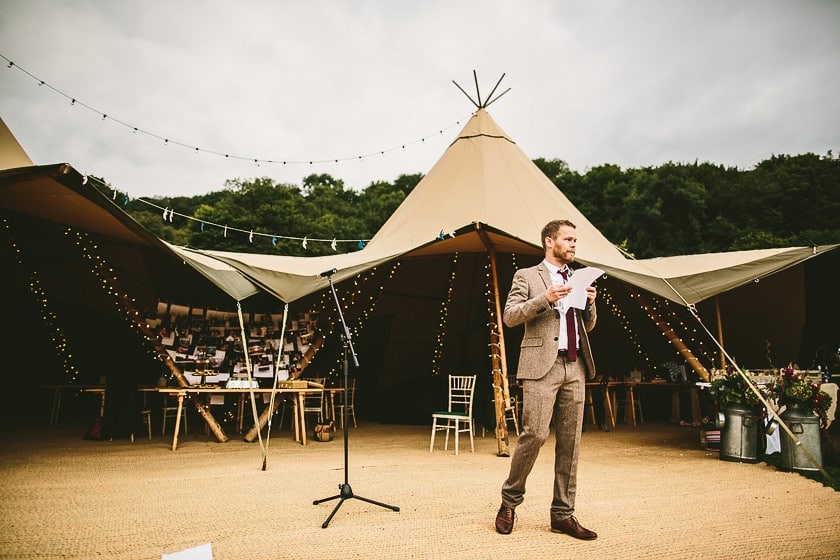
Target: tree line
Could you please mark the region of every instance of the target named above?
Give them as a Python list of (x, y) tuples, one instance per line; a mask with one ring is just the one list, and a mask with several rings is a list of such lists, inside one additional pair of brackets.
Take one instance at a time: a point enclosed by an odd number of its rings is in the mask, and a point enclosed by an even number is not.
[[(773, 156), (746, 170), (709, 163), (668, 163), (660, 166), (624, 169), (608, 163), (582, 173), (571, 170), (563, 160), (538, 158), (533, 162), (608, 239), (637, 258), (793, 246), (810, 246), (840, 242), (840, 160), (830, 152), (823, 156), (811, 154)], [(357, 250), (364, 244), (352, 241), (333, 246), (325, 242), (301, 243), (302, 238), (364, 240), (371, 238), (422, 178), (423, 174), (401, 175), (393, 182), (377, 181), (360, 190), (346, 188), (343, 181), (328, 174), (313, 174), (304, 178), (301, 185), (278, 183), (267, 177), (228, 180), (222, 190), (189, 197), (159, 197), (128, 201), (124, 209), (147, 229), (170, 243), (202, 249), (300, 256), (315, 256)], [(163, 220), (158, 207), (175, 210), (174, 220)], [(277, 236), (248, 236), (250, 231)], [(207, 224), (227, 225), (227, 230)]]

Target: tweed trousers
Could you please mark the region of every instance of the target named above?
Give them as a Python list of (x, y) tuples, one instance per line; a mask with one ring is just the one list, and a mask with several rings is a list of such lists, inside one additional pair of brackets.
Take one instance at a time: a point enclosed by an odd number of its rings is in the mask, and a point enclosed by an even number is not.
[(569, 363), (564, 357), (558, 357), (555, 363), (544, 377), (534, 380), (522, 379), (523, 399), (522, 432), (519, 437), (512, 456), (509, 475), (502, 487), (502, 501), (504, 505), (514, 508), (523, 502), (527, 478), (534, 465), (540, 450), (550, 434), (550, 427), (553, 419), (555, 435), (554, 489), (550, 512), (551, 521), (560, 521), (573, 515), (576, 495), (576, 477), (584, 409), (585, 387), (585, 368), (581, 359)]

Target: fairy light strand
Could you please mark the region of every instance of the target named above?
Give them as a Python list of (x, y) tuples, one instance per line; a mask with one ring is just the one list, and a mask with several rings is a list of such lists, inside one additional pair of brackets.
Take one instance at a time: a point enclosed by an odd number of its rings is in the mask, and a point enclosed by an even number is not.
[[(687, 327), (678, 314), (671, 309), (667, 301), (655, 298), (648, 302), (641, 299), (631, 292), (631, 297), (652, 322), (660, 324), (660, 335), (666, 339), (666, 344), (673, 349), (678, 358), (685, 359), (682, 354), (674, 345), (668, 335), (687, 347), (699, 348), (703, 355), (710, 363), (714, 363), (708, 352), (700, 339), (690, 335), (693, 331)], [(693, 350), (689, 350), (697, 361), (700, 361)], [(683, 332), (679, 333), (675, 326), (681, 327)]]
[[(358, 339), (377, 303), (386, 283), (394, 276), (401, 263), (396, 260), (392, 265), (385, 280), (381, 282), (376, 290), (369, 290), (368, 286), (376, 278), (378, 271), (378, 266), (357, 275), (354, 279), (351, 290), (345, 287), (350, 285), (345, 282), (336, 286), (336, 293), (344, 311), (345, 319), (348, 323), (348, 328), (353, 339)], [(319, 316), (325, 317), (329, 323), (320, 331), (324, 339), (330, 337), (337, 328), (337, 318), (333, 313), (327, 314), (323, 313)], [(330, 380), (339, 378), (343, 372), (343, 356), (339, 354), (334, 364), (324, 376)], [(334, 302), (330, 302), (332, 292), (327, 290), (322, 293), (317, 305), (319, 309), (330, 309), (335, 307)], [(357, 320), (351, 319), (355, 315), (359, 316)], [(366, 296), (362, 296), (366, 292), (370, 293)]]
[(610, 311), (612, 315), (616, 317), (621, 328), (634, 348), (637, 354), (644, 364), (644, 370), (653, 371), (653, 364), (650, 355), (645, 351), (638, 338), (638, 336), (631, 326), (631, 322), (620, 306), (616, 302), (610, 290), (605, 286), (599, 286), (598, 292), (599, 296)]
[[(47, 328), (52, 344), (63, 370), (65, 379), (70, 384), (78, 383), (79, 371), (69, 347), (69, 343), (49, 302), (46, 291), (42, 286), (37, 270), (31, 270), (28, 275), (27, 287), (37, 306), (44, 324)], [(7, 219), (2, 219), (3, 230), (6, 235), (8, 244), (12, 248), (16, 262), (22, 269), (26, 270), (26, 263), (21, 246), (15, 241), (10, 224)]]
[(122, 316), (131, 330), (143, 341), (144, 349), (151, 359), (162, 362), (162, 356), (158, 353), (156, 345), (157, 339), (135, 306), (136, 300), (121, 289), (119, 280), (113, 269), (99, 253), (97, 244), (85, 233), (68, 227), (65, 231), (65, 235), (74, 239), (76, 246), (84, 260), (88, 262), (91, 272), (97, 280), (103, 292), (109, 296), (113, 303), (116, 312)]
[(439, 310), (439, 316), (438, 329), (435, 338), (435, 344), (433, 352), (432, 361), (431, 372), (433, 376), (437, 376), (440, 372), (440, 364), (443, 355), (444, 341), (449, 313), (449, 308), (453, 300), (459, 253), (455, 252), (452, 258), (446, 296), (441, 302)]
[(709, 350), (705, 342), (705, 337), (698, 337), (698, 331), (696, 327), (687, 325), (683, 316), (681, 316), (670, 300), (656, 296), (651, 297), (651, 304), (661, 316), (665, 317), (669, 325), (671, 325), (676, 335), (679, 330), (682, 334), (677, 337), (689, 347), (693, 349), (695, 354), (698, 354), (707, 360), (710, 364), (714, 364), (714, 357), (710, 355)]

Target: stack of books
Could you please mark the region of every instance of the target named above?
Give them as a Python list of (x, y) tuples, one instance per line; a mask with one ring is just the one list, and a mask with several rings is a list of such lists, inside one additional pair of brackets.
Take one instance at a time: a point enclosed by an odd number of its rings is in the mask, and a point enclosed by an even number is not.
[(720, 450), (720, 430), (700, 430), (700, 447), (709, 450)]

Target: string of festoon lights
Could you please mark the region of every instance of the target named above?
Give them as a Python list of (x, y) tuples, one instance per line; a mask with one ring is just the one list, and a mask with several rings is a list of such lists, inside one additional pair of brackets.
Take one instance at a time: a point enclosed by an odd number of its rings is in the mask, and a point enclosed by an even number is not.
[(257, 166), (264, 164), (295, 165), (309, 165), (329, 163), (338, 163), (363, 160), (375, 157), (381, 157), (391, 152), (403, 150), (414, 145), (422, 144), (431, 138), (441, 135), (447, 130), (460, 124), (467, 116), (457, 121), (439, 129), (435, 132), (416, 139), (386, 148), (345, 157), (291, 159), (285, 158), (263, 158), (236, 154), (200, 147), (193, 143), (177, 140), (148, 130), (140, 126), (136, 126), (114, 116), (108, 112), (94, 107), (80, 100), (75, 96), (68, 94), (46, 81), (34, 75), (4, 55), (0, 54), (0, 58), (6, 61), (8, 69), (15, 69), (23, 73), (34, 81), (40, 87), (45, 87), (69, 101), (71, 107), (80, 107), (90, 112), (103, 121), (110, 121), (125, 128), (134, 134), (141, 135), (160, 141), (165, 145), (173, 145), (190, 151), (195, 154), (205, 154), (222, 158), (228, 160), (235, 160), (251, 162)]
[(432, 360), (432, 375), (437, 376), (440, 372), (440, 363), (443, 353), (444, 339), (447, 331), (446, 329), (449, 312), (449, 307), (453, 299), (459, 252), (455, 252), (452, 258), (446, 296), (441, 302), (439, 312), (438, 330), (436, 334), (435, 343)]
[(301, 242), (303, 248), (307, 249), (309, 243), (329, 243), (332, 250), (337, 252), (339, 244), (351, 243), (359, 249), (363, 249), (369, 240), (356, 238), (352, 239), (325, 238), (292, 236), (275, 233), (260, 232), (253, 229), (247, 230), (234, 227), (224, 224), (220, 224), (175, 211), (173, 208), (162, 206), (143, 198), (131, 199), (128, 194), (119, 192), (106, 183), (95, 177), (87, 177), (88, 181), (98, 184), (112, 191), (112, 199), (116, 202), (121, 197), (125, 206), (131, 200), (137, 201), (153, 208), (162, 213), (162, 220), (166, 223), (174, 223), (175, 217), (199, 224), (199, 230), (203, 233), (210, 227), (222, 230), (224, 238), (228, 237), (229, 233), (236, 233), (248, 236), (249, 243), (254, 243), (255, 237), (269, 239), (274, 248), (279, 240), (288, 240)]
[[(68, 342), (60, 325), (56, 314), (52, 309), (48, 299), (47, 294), (40, 281), (38, 271), (30, 270), (27, 287), (38, 307), (43, 323), (49, 332), (49, 336), (60, 362), (66, 382), (72, 385), (78, 381), (79, 372), (69, 348)], [(27, 267), (21, 246), (14, 239), (9, 221), (4, 217), (2, 221), (2, 229), (7, 238), (7, 242), (12, 249), (17, 263), (23, 270)]]

